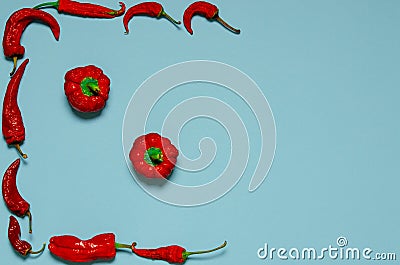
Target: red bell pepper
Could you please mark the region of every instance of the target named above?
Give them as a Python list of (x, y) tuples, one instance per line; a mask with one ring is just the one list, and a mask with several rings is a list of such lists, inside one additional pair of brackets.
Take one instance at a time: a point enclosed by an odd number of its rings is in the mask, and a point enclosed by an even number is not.
[(168, 138), (163, 137), (156, 133), (149, 133), (141, 136), (136, 139), (133, 144), (129, 154), (129, 157), (136, 172), (145, 177), (150, 178), (168, 178), (172, 172), (175, 166), (179, 152), (175, 146), (171, 142)]
[(110, 88), (110, 79), (105, 75), (101, 69), (93, 65), (89, 65), (84, 67), (79, 67), (69, 70), (65, 75), (64, 91), (71, 106), (78, 111), (83, 112), (97, 112), (103, 109), (105, 106)]

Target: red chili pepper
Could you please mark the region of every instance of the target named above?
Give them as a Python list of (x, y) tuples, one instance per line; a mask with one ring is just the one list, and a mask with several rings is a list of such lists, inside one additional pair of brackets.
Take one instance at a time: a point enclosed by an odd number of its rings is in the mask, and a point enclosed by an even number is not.
[(16, 182), (16, 178), (17, 174), (20, 164), (20, 159), (16, 159), (7, 169), (3, 177), (2, 184), (2, 190), (3, 198), (9, 210), (18, 216), (23, 217), (28, 215), (29, 221), (29, 233), (32, 233), (32, 217), (30, 211), (30, 205), (27, 201), (23, 199), (18, 190)]
[(95, 236), (87, 240), (83, 240), (71, 235), (67, 235), (55, 236), (51, 237), (50, 242), (48, 248), (52, 254), (64, 260), (74, 262), (89, 262), (97, 260), (110, 260), (114, 258), (116, 254), (116, 249), (123, 248), (131, 248), (131, 245), (121, 244), (115, 242), (115, 235), (112, 233), (103, 233)]
[(137, 255), (146, 258), (156, 260), (162, 260), (166, 261), (170, 263), (177, 263), (181, 264), (185, 262), (190, 255), (201, 254), (213, 252), (225, 247), (227, 243), (226, 240), (223, 244), (213, 249), (202, 251), (188, 252), (184, 248), (180, 246), (174, 245), (152, 249), (139, 249), (135, 248), (136, 243), (132, 243), (132, 251)]
[(30, 8), (24, 8), (14, 12), (7, 21), (3, 38), (3, 45), (4, 55), (9, 58), (12, 58), (14, 62), (14, 67), (10, 75), (12, 75), (16, 68), (18, 58), (23, 56), (25, 52), (25, 49), (20, 43), (21, 36), (25, 29), (31, 22), (35, 21), (39, 21), (49, 26), (56, 40), (60, 39), (59, 38), (60, 32), (60, 28), (58, 22), (49, 14), (41, 10), (37, 10)]
[(147, 178), (167, 178), (171, 174), (173, 169), (174, 169), (179, 152), (169, 139), (162, 137), (156, 133), (148, 133), (150, 134), (143, 135), (137, 138), (134, 142), (129, 154), (130, 159), (136, 172)]
[(27, 256), (29, 254), (38, 254), (44, 251), (46, 243), (44, 243), (41, 249), (37, 251), (32, 251), (32, 247), (30, 243), (26, 241), (20, 239), (21, 233), (20, 226), (17, 220), (14, 216), (10, 216), (9, 220), (8, 235), (9, 241), (13, 247), (17, 252), (23, 256)]
[(208, 2), (202, 1), (197, 1), (188, 6), (184, 13), (183, 18), (183, 22), (185, 27), (190, 34), (193, 34), (193, 31), (191, 27), (191, 21), (193, 16), (195, 15), (199, 15), (203, 16), (209, 20), (215, 20), (222, 24), (224, 27), (237, 34), (239, 34), (241, 30), (234, 28), (227, 23), (219, 17), (219, 11), (218, 7)]
[(8, 145), (14, 145), (23, 158), (27, 158), (27, 155), (22, 152), (20, 145), (24, 142), (25, 138), (25, 129), (20, 109), (19, 108), (17, 100), (20, 82), (22, 78), (25, 71), (26, 66), (30, 59), (26, 59), (20, 66), (16, 72), (10, 80), (4, 97), (2, 115), (2, 132), (5, 139)]
[(175, 20), (165, 12), (163, 7), (160, 3), (154, 2), (143, 2), (129, 8), (123, 18), (123, 22), (125, 29), (125, 33), (127, 34), (129, 33), (128, 24), (132, 17), (140, 15), (144, 15), (157, 18), (165, 17), (166, 18), (170, 21), (175, 24), (181, 24), (181, 22)]
[(55, 2), (48, 2), (40, 4), (35, 6), (34, 9), (47, 8), (49, 7), (57, 9), (59, 13), (63, 13), (78, 16), (84, 17), (99, 18), (112, 18), (120, 16), (125, 13), (125, 5), (123, 2), (119, 2), (121, 8), (118, 10), (111, 9), (100, 5), (89, 3), (83, 3), (75, 1), (69, 0), (59, 0)]
[(65, 75), (64, 91), (71, 106), (75, 109), (81, 112), (97, 112), (104, 108), (107, 101), (110, 88), (110, 79), (105, 75), (101, 69), (93, 65), (89, 65), (84, 67), (78, 67), (68, 71)]

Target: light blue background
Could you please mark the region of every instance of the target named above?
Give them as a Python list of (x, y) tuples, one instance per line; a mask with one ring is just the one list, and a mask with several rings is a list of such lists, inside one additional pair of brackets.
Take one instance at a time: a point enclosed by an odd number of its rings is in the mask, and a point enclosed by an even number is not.
[[(22, 42), (26, 49), (25, 57), (30, 59), (20, 88), (19, 101), (26, 128), (27, 138), (22, 148), (30, 157), (21, 165), (18, 176), (18, 186), (23, 196), (30, 202), (33, 216), (33, 235), (27, 234), (27, 219), (18, 219), (22, 227), (22, 238), (28, 240), (36, 250), (53, 235), (74, 234), (84, 239), (103, 232), (114, 232), (119, 242), (128, 243), (135, 241), (144, 248), (178, 243), (190, 250), (213, 247), (227, 240), (229, 246), (219, 254), (193, 258), (187, 264), (287, 264), (291, 261), (257, 259), (257, 249), (267, 243), (272, 247), (321, 248), (336, 244), (337, 236), (346, 236), (350, 247), (369, 247), (378, 252), (399, 252), (400, 244), (398, 225), (400, 221), (398, 203), (400, 131), (399, 113), (400, 25), (400, 2), (392, 0), (382, 1), (261, 1), (253, 2), (220, 0), (212, 2), (220, 7), (220, 16), (242, 31), (240, 35), (230, 33), (215, 22), (210, 23), (200, 16), (193, 19), (194, 36), (190, 36), (182, 26), (179, 30), (165, 19), (135, 18), (130, 22), (130, 34), (125, 36), (121, 18), (109, 20), (87, 19), (60, 14), (49, 9), (61, 26), (60, 41), (55, 41), (48, 27), (38, 23), (31, 24), (23, 34)], [(195, 59), (219, 61), (234, 66), (250, 76), (263, 91), (274, 113), (277, 131), (277, 148), (274, 162), (266, 181), (255, 193), (246, 191), (255, 164), (250, 161), (249, 168), (237, 186), (224, 197), (208, 205), (189, 208), (171, 206), (153, 199), (138, 186), (128, 171), (122, 150), (121, 131), (125, 109), (135, 89), (149, 76), (172, 64)], [(68, 69), (93, 63), (102, 68), (112, 81), (109, 101), (100, 116), (90, 119), (79, 117), (70, 108), (63, 91), (63, 76)], [(162, 123), (162, 116), (183, 96), (208, 95), (218, 97), (234, 104), (248, 126), (253, 150), (257, 153), (258, 133), (252, 129), (256, 122), (244, 103), (223, 89), (207, 86), (187, 92), (180, 88), (157, 107), (161, 114), (153, 116), (155, 128)], [(207, 136), (215, 138), (219, 151), (229, 146), (224, 129), (208, 120), (199, 120), (185, 127), (181, 136), (182, 152), (196, 158), (198, 139)], [(23, 259), (11, 249), (7, 237), (9, 212), (3, 203), (0, 208), (0, 256), (3, 264), (62, 264), (47, 251), (40, 256)], [(0, 25), (4, 25), (10, 14), (19, 8), (36, 5), (42, 1), (9, 0), (1, 2)], [(0, 144), (0, 167), (3, 171), (19, 156), (3, 140)], [(193, 1), (163, 1), (164, 9), (172, 16), (180, 20), (185, 8)], [(213, 166), (193, 177), (209, 180), (223, 168), (226, 158), (222, 151)], [(112, 264), (155, 264), (121, 251)], [(12, 63), (3, 57), (0, 67), (0, 81), (3, 97)], [(321, 261), (296, 261), (313, 264), (337, 264), (344, 261), (326, 259)], [(173, 176), (186, 184), (189, 173), (176, 171)], [(95, 2), (118, 9), (117, 1), (99, 0)], [(126, 1), (127, 8), (138, 2)], [(215, 130), (202, 130), (206, 124)], [(347, 261), (358, 265), (363, 261)]]

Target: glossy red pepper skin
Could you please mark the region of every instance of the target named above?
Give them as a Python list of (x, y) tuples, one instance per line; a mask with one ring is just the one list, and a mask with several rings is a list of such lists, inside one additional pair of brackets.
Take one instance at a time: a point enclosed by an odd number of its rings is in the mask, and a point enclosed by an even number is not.
[(192, 36), (193, 32), (191, 25), (191, 21), (193, 17), (193, 16), (198, 15), (202, 16), (209, 20), (216, 20), (229, 30), (239, 35), (240, 31), (240, 30), (232, 27), (219, 17), (219, 11), (218, 7), (208, 2), (204, 1), (197, 1), (188, 6), (185, 11), (183, 17), (183, 23), (188, 32), (189, 32)]
[[(135, 140), (129, 153), (129, 157), (136, 172), (145, 177), (150, 178), (168, 178), (172, 172), (175, 166), (179, 152), (176, 147), (172, 144), (170, 140), (155, 133), (148, 133), (150, 134), (143, 135), (139, 137)], [(148, 151), (152, 149), (159, 151), (160, 160), (152, 162), (153, 161), (148, 159)]]
[(125, 29), (125, 33), (128, 34), (129, 32), (128, 24), (131, 19), (135, 16), (143, 15), (146, 16), (157, 18), (165, 17), (173, 23), (176, 24), (180, 24), (181, 22), (175, 20), (166, 13), (165, 12), (163, 7), (160, 3), (156, 2), (142, 2), (131, 7), (127, 10), (123, 18), (123, 24)]
[(30, 59), (26, 59), (20, 66), (15, 73), (11, 78), (7, 87), (3, 102), (2, 117), (2, 132), (7, 144), (10, 145), (14, 145), (23, 158), (27, 158), (26, 154), (22, 153), (20, 146), (25, 140), (25, 128), (22, 117), (17, 98), (18, 98), (18, 93), (21, 80), (25, 71), (26, 66)]
[(21, 231), (20, 226), (17, 220), (14, 216), (10, 216), (9, 220), (8, 235), (9, 241), (15, 251), (17, 251), (20, 255), (25, 256), (29, 254), (37, 254), (42, 253), (45, 247), (45, 243), (42, 248), (43, 249), (41, 249), (37, 251), (32, 251), (32, 247), (30, 243), (24, 240), (20, 239), (21, 235)]
[(213, 249), (206, 250), (202, 251), (189, 252), (184, 248), (180, 246), (176, 245), (172, 245), (158, 248), (154, 249), (136, 249), (136, 243), (133, 243), (131, 247), (133, 253), (144, 258), (155, 260), (162, 260), (172, 264), (183, 264), (187, 260), (189, 256), (193, 255), (202, 254), (213, 252), (223, 248), (226, 246), (227, 242), (225, 241), (223, 244)]
[(30, 229), (30, 233), (32, 232), (30, 208), (30, 204), (21, 196), (18, 190), (16, 180), (17, 174), (20, 164), (20, 159), (17, 159), (9, 166), (4, 174), (2, 181), (2, 192), (3, 198), (8, 209), (13, 213), (21, 217), (28, 216), (30, 225), (29, 224)]
[(5, 57), (12, 58), (14, 59), (14, 71), (16, 67), (16, 62), (17, 58), (22, 57), (25, 52), (25, 48), (21, 45), (20, 40), (23, 33), (27, 26), (32, 22), (37, 21), (45, 24), (49, 26), (56, 40), (60, 39), (59, 38), (60, 32), (60, 27), (58, 23), (55, 18), (48, 13), (43, 11), (30, 8), (22, 8), (22, 9), (15, 11), (7, 20), (5, 29), (3, 37), (3, 49)]
[(59, 13), (61, 13), (78, 16), (84, 17), (97, 18), (114, 18), (123, 15), (125, 12), (126, 7), (123, 2), (119, 2), (121, 7), (118, 11), (107, 7), (95, 4), (89, 3), (80, 2), (69, 0), (59, 0), (55, 2), (49, 2), (37, 5), (33, 9), (38, 9), (43, 8), (52, 7), (57, 9)]
[(64, 92), (69, 102), (74, 109), (81, 112), (97, 112), (101, 110), (105, 107), (110, 89), (110, 79), (105, 75), (101, 69), (93, 65), (87, 65), (89, 66), (79, 67), (69, 70), (65, 75)]
[(156, 248), (157, 249), (137, 249), (133, 243), (132, 247), (132, 251), (137, 255), (146, 258), (154, 260), (163, 260), (169, 263), (176, 263), (180, 264), (185, 263), (186, 259), (183, 254), (186, 250), (183, 247), (175, 245), (168, 246)]
[(90, 262), (100, 260), (110, 260), (114, 259), (116, 254), (115, 237), (114, 233), (103, 233), (95, 236), (89, 239), (85, 240), (80, 239), (74, 236), (68, 235), (55, 236), (51, 237), (50, 242), (48, 248), (52, 254), (63, 260), (73, 262)]

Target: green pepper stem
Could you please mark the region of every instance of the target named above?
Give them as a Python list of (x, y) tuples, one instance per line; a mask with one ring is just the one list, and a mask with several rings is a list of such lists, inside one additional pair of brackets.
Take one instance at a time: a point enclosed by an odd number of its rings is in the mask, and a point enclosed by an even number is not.
[(131, 249), (132, 247), (132, 245), (124, 244), (119, 243), (115, 242), (115, 247), (116, 249), (125, 248)]
[(44, 251), (46, 244), (47, 243), (43, 243), (43, 245), (41, 249), (37, 251), (28, 250), (30, 251), (27, 253), (34, 254), (39, 254)]
[(100, 90), (100, 89), (98, 85), (96, 81), (96, 83), (93, 82), (89, 82), (91, 83), (87, 83), (87, 87), (89, 88), (92, 93), (97, 94)]
[(191, 255), (202, 254), (213, 252), (223, 248), (227, 245), (227, 241), (223, 241), (225, 242), (221, 245), (215, 248), (208, 250), (199, 251), (189, 252), (186, 251), (182, 254), (184, 259), (186, 260), (187, 257)]
[(163, 153), (161, 149), (159, 148), (154, 147), (150, 147), (150, 148), (146, 150), (144, 157), (145, 162), (150, 165), (153, 166), (155, 166), (163, 162)]
[(226, 28), (235, 33), (235, 34), (239, 34), (240, 33), (240, 29), (237, 29), (233, 27), (230, 25), (217, 15), (215, 18), (215, 20), (219, 22), (221, 24)]
[(177, 21), (174, 19), (163, 10), (160, 15), (161, 16), (165, 17), (167, 19), (173, 23), (178, 25), (181, 24), (181, 21)]
[(98, 82), (98, 80), (91, 77), (87, 77), (83, 79), (80, 84), (83, 94), (85, 94), (87, 96), (91, 96), (96, 95), (99, 93), (100, 89)]
[(40, 4), (37, 5), (33, 7), (33, 9), (48, 8), (50, 7), (58, 9), (59, 3), (59, 1), (55, 1), (57, 2), (47, 2)]

